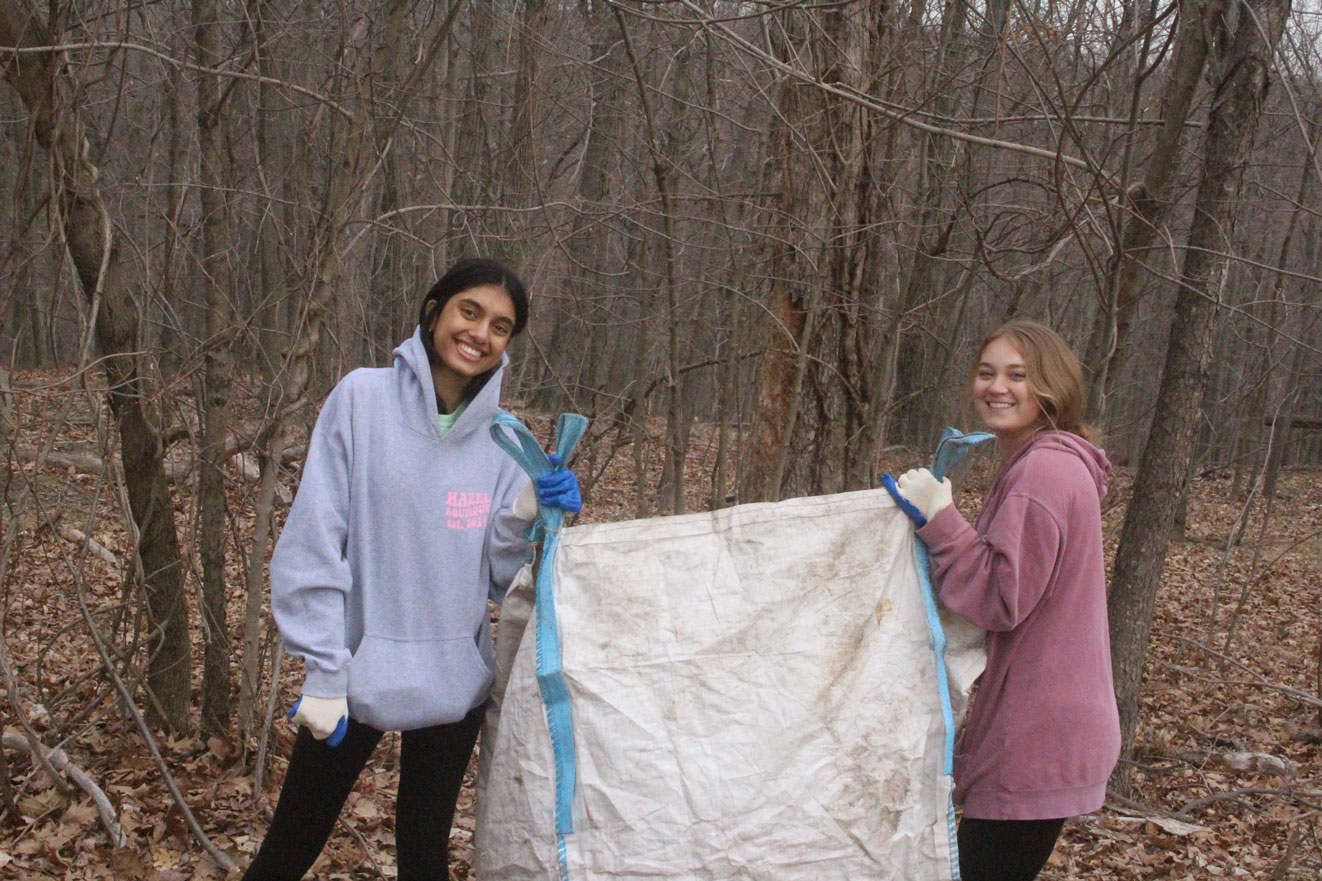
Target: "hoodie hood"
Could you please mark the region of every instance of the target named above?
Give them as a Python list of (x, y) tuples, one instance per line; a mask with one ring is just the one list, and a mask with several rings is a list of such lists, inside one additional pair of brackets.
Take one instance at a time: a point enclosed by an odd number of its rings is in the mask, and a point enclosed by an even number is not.
[[(441, 439), (437, 418), (436, 395), (429, 359), (418, 326), (410, 338), (399, 345), (394, 352), (399, 397), (403, 407), (402, 419), (412, 430)], [(501, 361), (477, 395), (470, 401), (446, 437), (460, 438), (489, 425), (499, 405), (501, 382), (504, 370), (509, 361), (508, 354), (502, 354)]]
[(1107, 479), (1112, 466), (1105, 452), (1080, 436), (1070, 432), (1052, 430), (1039, 432), (1018, 451), (1003, 467), (1002, 473), (1007, 472), (1013, 464), (1031, 451), (1049, 449), (1065, 451), (1074, 454), (1084, 463), (1097, 489), (1099, 501), (1106, 497), (1108, 490)]

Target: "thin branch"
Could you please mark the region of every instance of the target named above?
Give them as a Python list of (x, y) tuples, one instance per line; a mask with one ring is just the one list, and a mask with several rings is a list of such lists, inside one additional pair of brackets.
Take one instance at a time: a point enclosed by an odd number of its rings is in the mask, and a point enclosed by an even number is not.
[(277, 638), (275, 644), (271, 687), (267, 698), (265, 714), (256, 756), (252, 796), (254, 802), (260, 797), (263, 783), (266, 756), (280, 689), (280, 677), (283, 655), (282, 642)]
[(86, 42), (22, 47), (0, 46), (0, 53), (31, 54), (61, 52), (78, 50), (107, 49), (123, 50), (140, 52), (159, 59), (177, 68), (217, 76), (265, 83), (287, 88), (296, 93), (309, 97), (330, 107), (351, 122), (356, 119), (354, 114), (332, 99), (308, 88), (283, 80), (235, 70), (224, 70), (206, 67), (172, 57), (168, 54), (144, 45), (125, 41), (92, 41)]
[(129, 840), (116, 818), (114, 808), (105, 793), (87, 773), (70, 761), (64, 750), (46, 748), (43, 744), (16, 732), (5, 732), (0, 740), (5, 747), (21, 750), (63, 773), (91, 798), (96, 808), (102, 824), (110, 838), (113, 848), (125, 847)]
[(110, 678), (148, 747), (153, 759), (174, 801), (194, 835), (214, 861), (228, 872), (237, 868), (231, 859), (211, 841), (196, 819), (162, 755), (150, 729), (113, 663), (108, 649), (87, 605), (81, 578), (75, 578), (76, 593), (80, 611), (88, 627), (103, 667)]
[[(12, 713), (25, 732), (28, 740), (35, 742), (41, 742), (20, 702), (18, 682), (8, 658), (8, 653), (3, 630), (0, 630), (0, 672), (3, 676)], [(68, 791), (65, 783), (44, 752), (35, 750), (30, 753), (38, 765), (45, 771), (59, 791), (63, 793)]]
[[(1174, 639), (1188, 644), (1218, 659), (1237, 667), (1254, 677), (1254, 681), (1219, 680), (1228, 685), (1254, 685), (1277, 691), (1295, 700), (1308, 705), (1322, 708), (1322, 700), (1306, 693), (1271, 681), (1241, 662), (1198, 641), (1177, 635), (1171, 635)], [(1182, 668), (1177, 668), (1184, 672), (1191, 672)]]
[(89, 536), (81, 530), (67, 524), (59, 524), (56, 528), (57, 534), (65, 540), (84, 549), (84, 553), (90, 553), (116, 569), (120, 568), (120, 562), (114, 553), (99, 542)]
[[(876, 98), (841, 84), (825, 82), (783, 61), (731, 31), (718, 21), (713, 19), (691, 0), (678, 1), (699, 17), (697, 24), (715, 31), (725, 41), (753, 56), (774, 69), (808, 85), (851, 102), (917, 130), (956, 140), (1036, 157), (1078, 168), (1112, 184), (1118, 191), (1123, 189), (1119, 182), (1113, 180), (1102, 170), (1082, 159), (1065, 154), (1062, 150), (1050, 150), (1004, 140), (983, 137), (922, 122), (914, 118), (918, 111), (907, 108), (896, 110)], [(611, 6), (632, 14), (638, 14), (614, 0), (606, 0)]]
[(1298, 791), (1294, 786), (1272, 789), (1256, 787), (1248, 787), (1220, 792), (1201, 798), (1192, 800), (1186, 803), (1171, 816), (1177, 819), (1187, 815), (1195, 810), (1218, 802), (1230, 800), (1238, 800), (1244, 796), (1257, 795), (1263, 795), (1289, 798), (1299, 800), (1303, 798), (1315, 798), (1322, 797), (1322, 792)]

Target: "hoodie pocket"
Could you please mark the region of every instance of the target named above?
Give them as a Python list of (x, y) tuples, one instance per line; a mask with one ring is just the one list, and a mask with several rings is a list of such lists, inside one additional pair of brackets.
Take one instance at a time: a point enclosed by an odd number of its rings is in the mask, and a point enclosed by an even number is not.
[(349, 665), (348, 699), (350, 716), (356, 720), (381, 730), (407, 730), (458, 721), (487, 697), (494, 678), (492, 669), (482, 658), (472, 636), (425, 640), (404, 640), (365, 634)]

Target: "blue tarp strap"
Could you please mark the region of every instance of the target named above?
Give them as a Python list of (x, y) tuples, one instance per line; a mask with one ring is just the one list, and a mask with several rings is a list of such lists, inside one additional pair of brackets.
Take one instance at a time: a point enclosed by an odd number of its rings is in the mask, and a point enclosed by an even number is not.
[[(572, 804), (576, 778), (574, 736), (568, 689), (564, 679), (554, 595), (554, 563), (565, 511), (557, 507), (539, 506), (539, 517), (534, 530), (540, 535), (543, 545), (535, 586), (535, 602), (537, 653), (537, 679), (547, 718), (555, 766), (555, 820), (558, 858), (561, 881), (569, 881), (565, 837), (573, 832)], [(589, 421), (579, 414), (563, 413), (556, 424), (556, 449), (562, 465), (554, 466), (529, 429), (510, 413), (498, 409), (490, 429), (492, 439), (534, 479), (563, 468), (586, 430)]]
[[(914, 543), (917, 568), (927, 619), (929, 634), (929, 644), (934, 654), (945, 733), (943, 760), (943, 774), (953, 776), (953, 754), (955, 731), (949, 681), (945, 659), (947, 644), (932, 583), (930, 557), (926, 545), (918, 538)], [(939, 441), (930, 469), (937, 479), (941, 479), (962, 460), (968, 451), (973, 447), (993, 439), (994, 435), (983, 432), (965, 434), (952, 427), (944, 430)], [(947, 794), (947, 820), (949, 837), (952, 881), (960, 881), (956, 823), (953, 802), (953, 791)]]

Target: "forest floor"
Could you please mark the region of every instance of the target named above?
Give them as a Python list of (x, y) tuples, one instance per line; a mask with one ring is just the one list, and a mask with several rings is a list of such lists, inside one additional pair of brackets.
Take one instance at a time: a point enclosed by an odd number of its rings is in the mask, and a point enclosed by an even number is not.
[[(1226, 469), (1193, 481), (1185, 539), (1172, 546), (1157, 604), (1144, 689), (1139, 747), (1128, 797), (1113, 796), (1100, 813), (1071, 820), (1042, 878), (1103, 880), (1205, 878), (1318, 879), (1322, 873), (1322, 612), (1322, 469), (1285, 470), (1266, 530), (1260, 498), (1251, 506), (1242, 541), (1230, 546), (1246, 502)], [(4, 644), (9, 662), (9, 700), (0, 716), (8, 733), (18, 731), (15, 706), (48, 745), (57, 745), (107, 793), (129, 844), (113, 850), (88, 798), (78, 790), (63, 794), (17, 750), (5, 751), (19, 814), (0, 825), (0, 877), (169, 881), (224, 877), (189, 830), (141, 734), (105, 682), (79, 606), (79, 594), (105, 630), (119, 611), (128, 543), (112, 482), (78, 465), (8, 461), (8, 504), (0, 525), (13, 536), (7, 563), (0, 552)], [(242, 743), (191, 736), (157, 738), (164, 762), (210, 840), (242, 867), (257, 849), (274, 805), (292, 741), (289, 725), (276, 721), (261, 793), (252, 793), (255, 738)], [(399, 738), (389, 734), (362, 777), (313, 875), (327, 879), (394, 878), (393, 805)], [(14, 400), (19, 429), (14, 449), (100, 456), (109, 449), (100, 394), (55, 386), (56, 374), (18, 373)], [(632, 445), (614, 431), (594, 428), (576, 466), (587, 491), (582, 523), (626, 519), (636, 510)], [(707, 508), (716, 449), (712, 431), (696, 429), (687, 466), (689, 510)], [(452, 838), (452, 878), (471, 878), (473, 795), (466, 785)], [(245, 551), (251, 534), (253, 486), (233, 479), (231, 536)], [(1120, 469), (1104, 511), (1109, 550), (1114, 553), (1133, 474)], [(190, 554), (197, 520), (190, 485), (184, 480), (175, 487), (180, 534)], [(992, 473), (989, 459), (975, 463), (960, 495), (960, 507), (974, 512)], [(242, 630), (242, 555), (232, 553), (231, 635)], [(114, 562), (85, 554), (80, 542), (67, 538), (69, 525), (89, 534), (114, 556)], [(286, 708), (298, 692), (297, 664), (285, 664), (278, 705)], [(886, 467), (896, 471), (919, 464), (922, 451), (890, 450)], [(646, 459), (648, 487), (658, 484), (661, 446), (658, 428)], [(200, 685), (200, 635), (195, 637), (194, 679)], [(534, 419), (539, 436), (548, 437), (551, 420)], [(198, 573), (189, 572), (194, 607)]]

